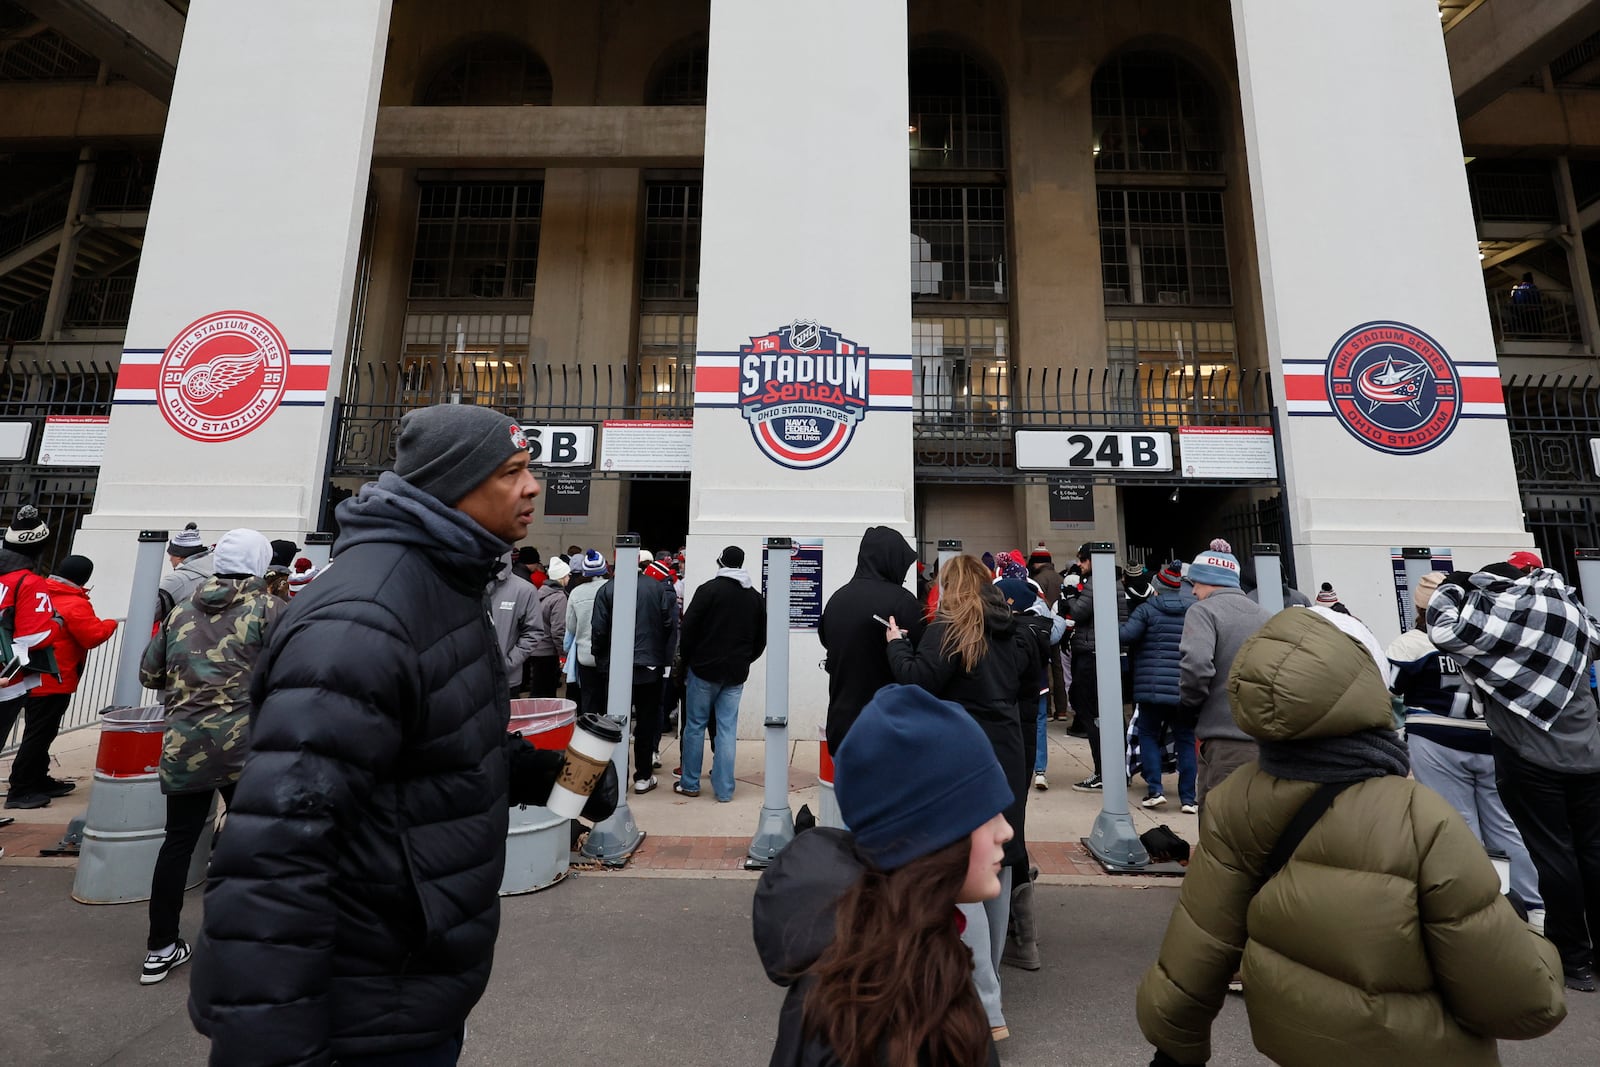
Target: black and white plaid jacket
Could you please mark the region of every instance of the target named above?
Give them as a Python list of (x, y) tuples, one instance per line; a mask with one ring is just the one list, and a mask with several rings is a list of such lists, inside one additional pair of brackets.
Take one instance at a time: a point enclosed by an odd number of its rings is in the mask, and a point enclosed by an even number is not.
[(1517, 580), (1482, 570), (1470, 576), (1470, 589), (1449, 581), (1439, 587), (1429, 603), (1426, 618), (1428, 636), (1438, 648), (1456, 657), (1463, 673), (1486, 698), (1546, 731), (1582, 685), (1586, 687), (1588, 666), (1600, 652), (1600, 624), (1591, 618), (1556, 571), (1538, 568)]

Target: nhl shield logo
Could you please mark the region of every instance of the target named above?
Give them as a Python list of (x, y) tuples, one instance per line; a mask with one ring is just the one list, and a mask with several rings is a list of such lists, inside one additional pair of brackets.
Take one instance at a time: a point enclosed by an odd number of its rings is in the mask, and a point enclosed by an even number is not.
[(868, 351), (814, 321), (797, 321), (763, 336), (752, 337), (749, 345), (740, 347), (738, 405), (761, 451), (776, 462), (797, 471), (823, 467), (843, 453), (870, 404)]
[(1383, 321), (1361, 325), (1342, 336), (1331, 352), (1325, 370), (1327, 394), (1336, 418), (1353, 436), (1377, 450), (1396, 455), (1412, 455), (1428, 451), (1443, 442), (1455, 428), (1461, 415), (1462, 377), (1440, 345), (1422, 331), (1402, 323)]

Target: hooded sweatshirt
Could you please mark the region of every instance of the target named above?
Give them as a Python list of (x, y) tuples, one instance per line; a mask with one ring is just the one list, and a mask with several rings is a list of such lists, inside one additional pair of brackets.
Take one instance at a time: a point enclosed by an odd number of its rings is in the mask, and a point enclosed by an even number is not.
[[(823, 1041), (804, 1037), (803, 1017), (805, 997), (816, 981), (804, 974), (823, 955), (835, 937), (835, 908), (839, 899), (865, 871), (847, 831), (819, 828), (800, 833), (763, 874), (752, 904), (753, 937), (760, 959), (771, 982), (788, 989), (780, 1016), (779, 1029), (769, 1067), (839, 1067), (839, 1061)], [(989, 1067), (998, 1067), (998, 1059), (992, 1044), (989, 1053)]]
[(873, 616), (895, 620), (916, 644), (926, 627), (917, 598), (904, 584), (917, 555), (902, 535), (887, 526), (870, 527), (863, 536), (854, 577), (829, 598), (820, 621), (819, 637), (826, 652), (826, 667), (829, 677), (829, 701), (826, 724), (827, 741), (831, 751), (837, 751), (848, 730), (874, 693), (892, 681), (885, 649), (884, 627)]

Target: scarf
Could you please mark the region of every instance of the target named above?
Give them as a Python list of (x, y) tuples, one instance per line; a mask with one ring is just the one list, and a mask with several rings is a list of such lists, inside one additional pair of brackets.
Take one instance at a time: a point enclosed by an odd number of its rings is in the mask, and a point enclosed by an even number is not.
[(1387, 775), (1406, 776), (1410, 769), (1408, 749), (1395, 730), (1376, 728), (1341, 737), (1260, 743), (1259, 765), (1265, 772), (1279, 778), (1320, 783), (1356, 782)]
[(1485, 570), (1471, 575), (1467, 586), (1448, 580), (1434, 593), (1425, 616), (1429, 637), (1440, 650), (1455, 655), (1462, 672), (1485, 698), (1547, 732), (1581, 687), (1587, 685), (1586, 671), (1600, 648), (1600, 631), (1556, 571), (1540, 568), (1514, 580)]

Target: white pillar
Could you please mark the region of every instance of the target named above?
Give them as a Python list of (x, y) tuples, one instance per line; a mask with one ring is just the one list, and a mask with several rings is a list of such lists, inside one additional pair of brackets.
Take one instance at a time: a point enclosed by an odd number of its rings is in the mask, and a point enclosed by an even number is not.
[(1434, 5), (1390, 0), (1346, 0), (1334, 16), (1315, 0), (1233, 0), (1232, 8), (1269, 354), (1282, 412), (1283, 450), (1297, 569), (1303, 589), (1329, 580), (1352, 610), (1387, 640), (1395, 631), (1391, 547), (1450, 544), (1462, 566), (1479, 566), (1532, 543), (1523, 527), (1444, 46)]
[[(690, 509), (689, 588), (709, 578), (720, 549), (738, 543), (756, 568), (764, 536), (824, 539), (823, 595), (830, 594), (853, 574), (861, 533), (870, 525), (886, 525), (912, 535), (911, 371), (907, 39), (905, 0), (829, 0), (784, 4), (758, 0), (712, 0), (693, 473)], [(827, 702), (819, 641), (812, 632), (791, 634), (791, 729), (794, 737), (813, 738)], [(743, 691), (741, 736), (759, 736), (765, 673), (758, 662)], [(775, 76), (767, 57), (782, 54), (798, 64), (792, 76)]]
[(281, 0), (271, 4), (194, 3), (188, 16), (95, 505), (74, 545), (97, 561), (97, 603), (108, 613), (125, 607), (138, 529), (196, 522), (209, 542), (236, 525), (300, 541), (315, 525), (322, 494), (333, 398), (340, 385), (391, 0)]

